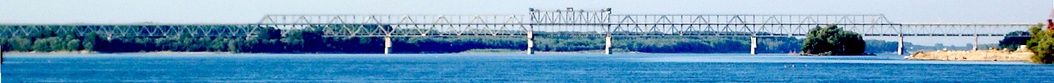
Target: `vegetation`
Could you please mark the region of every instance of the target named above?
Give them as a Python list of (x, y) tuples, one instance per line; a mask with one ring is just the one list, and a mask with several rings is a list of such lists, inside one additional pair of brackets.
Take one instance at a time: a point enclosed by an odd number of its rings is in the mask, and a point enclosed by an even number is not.
[[(322, 37), (322, 33), (316, 29), (306, 29), (285, 31), (271, 28), (261, 28), (257, 35), (249, 37), (210, 37), (190, 36), (186, 34), (157, 38), (139, 37), (108, 37), (97, 34), (89, 33), (78, 36), (77, 32), (61, 32), (77, 30), (50, 30), (23, 37), (8, 37), (0, 38), (0, 45), (4, 45), (4, 51), (21, 51), (25, 52), (32, 51), (42, 52), (63, 51), (89, 51), (106, 53), (121, 52), (147, 52), (164, 51), (187, 52), (224, 52), (247, 53), (378, 53), (383, 52), (383, 38), (371, 37)], [(744, 53), (749, 51), (749, 38), (743, 37), (685, 37), (669, 38), (635, 37), (631, 38), (615, 38), (613, 48), (623, 52), (672, 53)], [(393, 39), (393, 52), (398, 53), (457, 53), (475, 49), (507, 49), (505, 50), (474, 50), (478, 52), (495, 52), (515, 50), (526, 50), (526, 40), (522, 38), (460, 37), (445, 38), (441, 37), (398, 37)], [(599, 37), (548, 37), (542, 36), (536, 39), (536, 50), (546, 52), (594, 51), (604, 49), (604, 39)], [(803, 41), (792, 37), (765, 37), (759, 39), (759, 45), (758, 52), (763, 53), (781, 53), (796, 52), (801, 48), (802, 42), (785, 42), (789, 41)], [(896, 42), (867, 42), (873, 47), (896, 48)], [(895, 49), (871, 49), (867, 52), (888, 52), (895, 51)], [(862, 49), (837, 49), (844, 50), (865, 51)], [(280, 32), (288, 32), (283, 36)]]
[(1054, 30), (1049, 29), (1045, 30), (1041, 30), (1045, 25), (1041, 24), (1037, 24), (1030, 27), (1029, 33), (1032, 35), (1032, 38), (1027, 41), (1026, 44), (1030, 50), (1032, 50), (1036, 55), (1032, 57), (1032, 62), (1049, 64), (1054, 63)]
[(1003, 49), (1016, 50), (1021, 45), (1023, 45), (1030, 39), (1032, 38), (1028, 37), (1016, 37), (1014, 36), (1027, 35), (1031, 33), (1024, 31), (1014, 31), (1016, 32), (1011, 32), (1007, 34), (1004, 38), (1005, 39), (1000, 40), (998, 46)]
[(854, 32), (842, 30), (836, 26), (831, 25), (822, 28), (818, 26), (810, 30), (805, 39), (801, 49), (804, 54), (834, 55), (863, 55), (866, 49), (866, 44), (861, 35)]

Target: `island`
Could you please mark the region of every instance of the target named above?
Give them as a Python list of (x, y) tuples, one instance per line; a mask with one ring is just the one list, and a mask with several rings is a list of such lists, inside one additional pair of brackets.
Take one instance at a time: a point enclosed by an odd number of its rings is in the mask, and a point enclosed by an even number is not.
[(814, 55), (818, 56), (839, 55), (874, 55), (865, 53), (866, 48), (866, 44), (861, 35), (857, 33), (850, 31), (843, 30), (834, 25), (829, 25), (822, 28), (818, 26), (812, 29), (808, 32), (807, 36), (802, 44), (801, 55)]

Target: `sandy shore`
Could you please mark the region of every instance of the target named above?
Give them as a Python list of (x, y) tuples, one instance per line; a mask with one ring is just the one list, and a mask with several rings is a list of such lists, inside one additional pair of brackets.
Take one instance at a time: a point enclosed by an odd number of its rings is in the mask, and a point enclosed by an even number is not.
[(910, 56), (905, 56), (906, 59), (925, 60), (937, 60), (958, 61), (1028, 61), (1034, 54), (1029, 51), (1011, 51), (989, 50), (985, 50), (963, 51), (956, 51), (940, 50), (942, 51), (918, 52), (914, 53)]

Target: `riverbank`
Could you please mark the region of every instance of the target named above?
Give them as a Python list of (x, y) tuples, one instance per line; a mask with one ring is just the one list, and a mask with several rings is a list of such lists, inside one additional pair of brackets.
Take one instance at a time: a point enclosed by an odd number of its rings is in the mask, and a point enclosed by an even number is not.
[[(227, 52), (189, 52), (167, 51), (140, 52), (108, 52), (86, 51), (52, 51), (48, 52), (30, 51), (26, 52), (20, 51), (9, 51), (2, 53), (9, 54), (237, 54), (239, 53)], [(508, 49), (472, 49), (467, 51), (451, 53), (437, 53), (440, 54), (494, 54), (501, 53), (514, 54), (518, 53), (521, 54), (526, 52), (524, 50)], [(552, 51), (536, 51), (536, 54), (599, 54), (605, 52), (602, 50), (586, 50), (584, 51), (560, 51), (556, 52)], [(643, 53), (641, 52), (633, 52), (622, 49), (614, 49), (612, 53)], [(340, 53), (291, 53), (294, 54), (342, 54)], [(351, 54), (363, 54), (361, 53), (348, 53)], [(281, 54), (286, 54), (284, 53), (278, 53)], [(252, 54), (251, 52), (247, 54)], [(426, 52), (422, 54), (427, 54)]]
[(126, 52), (108, 53), (104, 53), (92, 51), (57, 51), (45, 52), (31, 51), (27, 52), (17, 51), (10, 51), (6, 52), (2, 52), (5, 54), (233, 54), (230, 52), (184, 52), (168, 51), (164, 51), (146, 52)]
[(922, 60), (934, 60), (955, 61), (1003, 61), (1022, 62), (1026, 62), (1030, 60), (1031, 56), (1036, 55), (1030, 51), (1026, 50), (1011, 51), (1005, 50), (996, 50), (979, 50), (965, 51), (943, 50), (924, 52), (916, 52), (909, 56), (903, 57), (907, 59)]

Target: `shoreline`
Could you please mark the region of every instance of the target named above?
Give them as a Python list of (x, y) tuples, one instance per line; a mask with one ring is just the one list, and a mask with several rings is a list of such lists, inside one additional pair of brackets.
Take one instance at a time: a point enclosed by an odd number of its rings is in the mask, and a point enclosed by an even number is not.
[[(338, 53), (316, 52), (292, 53), (245, 53), (223, 52), (191, 52), (169, 51), (161, 51), (139, 52), (108, 52), (86, 51), (53, 51), (49, 52), (27, 51), (7, 51), (3, 54), (382, 54), (380, 53)], [(509, 50), (501, 49), (494, 51), (489, 51), (495, 49), (477, 49), (480, 50), (488, 50), (486, 51), (469, 51), (445, 53), (391, 53), (394, 54), (526, 54), (523, 50)], [(585, 50), (583, 51), (535, 51), (535, 54), (604, 54), (603, 50)], [(615, 49), (617, 50), (613, 50), (612, 54), (684, 54), (682, 53), (656, 53), (640, 52), (620, 50)], [(820, 55), (823, 56), (877, 56), (875, 55)], [(816, 55), (786, 54), (792, 56), (818, 56)], [(700, 53), (684, 52), (690, 54), (712, 54), (710, 53)], [(783, 54), (781, 53), (770, 53), (773, 54)]]
[(957, 61), (974, 62), (1029, 62), (1029, 60), (954, 60), (938, 59), (906, 59), (904, 60), (909, 60), (926, 61)]
[[(162, 51), (140, 52), (107, 52), (85, 51), (53, 51), (49, 52), (27, 51), (7, 51), (3, 54), (383, 54), (381, 53), (329, 53), (325, 52), (307, 53), (308, 52), (302, 53), (244, 53), (222, 52), (190, 52), (168, 51)], [(522, 51), (511, 51), (489, 52), (471, 52), (466, 51), (466, 52), (437, 53), (391, 53), (394, 54), (526, 54)], [(585, 51), (535, 51), (535, 54), (603, 54), (603, 51), (591, 50)], [(679, 53), (652, 53), (644, 52), (622, 51), (616, 51), (611, 54), (713, 54), (711, 53), (695, 53), (691, 52)], [(875, 55), (819, 55), (822, 56), (877, 56)], [(818, 56), (816, 55), (786, 54), (792, 56)], [(783, 54), (781, 53), (765, 53), (768, 54)], [(716, 53), (719, 54), (728, 54), (726, 53)]]
[(1027, 50), (1010, 51), (1004, 50), (996, 50), (943, 50), (924, 52), (916, 52), (908, 56), (904, 56), (905, 59), (910, 60), (919, 60), (942, 61), (972, 61), (995, 62), (1029, 62), (1031, 58), (1034, 54)]
[[(243, 53), (221, 52), (188, 52), (166, 51), (142, 52), (106, 52), (84, 51), (61, 51), (43, 52), (31, 51), (27, 52), (21, 51), (10, 51), (6, 52), (2, 52), (6, 55), (9, 54), (70, 54), (382, 54), (380, 53), (327, 53), (323, 52), (315, 53)], [(518, 52), (464, 52), (442, 53), (391, 53), (394, 54), (525, 54), (525, 52), (520, 51)], [(603, 54), (603, 52), (587, 51), (569, 51), (565, 52), (557, 51), (556, 52), (550, 51), (536, 51), (535, 54)], [(611, 52), (614, 54), (654, 54), (656, 53), (634, 52)]]
[(8, 51), (2, 53), (7, 54), (237, 54), (239, 53), (223, 52), (184, 52), (168, 51), (164, 51), (144, 52), (119, 52), (107, 53), (92, 51), (57, 51), (45, 52), (31, 51), (27, 52), (19, 51)]

